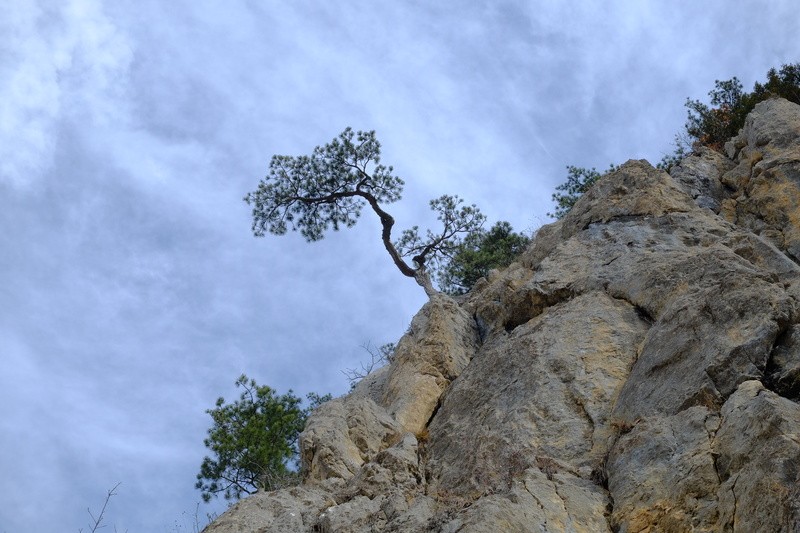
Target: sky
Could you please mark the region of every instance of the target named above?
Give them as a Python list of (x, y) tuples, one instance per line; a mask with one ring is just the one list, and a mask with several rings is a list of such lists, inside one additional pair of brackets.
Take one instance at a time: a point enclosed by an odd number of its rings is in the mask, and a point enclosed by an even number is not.
[(715, 80), (737, 76), (749, 90), (772, 67), (800, 61), (800, 17), (794, 0), (637, 1), (346, 2), (249, 0), (207, 1), (0, 0), (0, 327), (0, 533), (89, 531), (88, 507), (97, 515), (109, 489), (120, 483), (102, 522), (118, 532), (191, 532), (226, 503), (203, 504), (193, 482), (206, 451), (203, 443), (216, 397), (237, 398), (234, 382), (242, 372), (280, 392), (345, 394), (350, 385), (342, 371), (370, 359), (363, 347), (398, 340), (426, 298), (421, 288), (397, 271), (380, 242), (380, 224), (366, 212), (357, 226), (310, 245), (297, 234), (253, 238), (249, 208), (241, 199), (265, 177), (271, 155), (302, 155), (336, 137), (345, 127), (377, 131), (384, 158), (406, 182), (403, 200), (386, 207), (401, 228), (435, 224), (427, 200), (453, 193), (480, 207), (491, 223), (503, 219), (527, 234), (550, 221), (551, 193), (566, 177), (566, 165), (602, 168), (634, 158), (658, 163), (685, 122), (685, 98), (705, 99)]

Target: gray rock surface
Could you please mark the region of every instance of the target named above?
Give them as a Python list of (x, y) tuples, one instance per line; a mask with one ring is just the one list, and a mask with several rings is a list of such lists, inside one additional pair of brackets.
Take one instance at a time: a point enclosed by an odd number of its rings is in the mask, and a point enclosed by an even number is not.
[(753, 380), (742, 383), (721, 409), (722, 422), (716, 434), (714, 445), (720, 484), (718, 494), (722, 526), (735, 531), (800, 531), (800, 517), (798, 513), (800, 502), (800, 405), (765, 389), (761, 381)]
[(722, 210), (727, 219), (769, 240), (795, 260), (800, 260), (800, 107), (782, 99), (773, 99), (758, 104), (753, 112), (747, 118), (745, 126), (738, 136), (726, 144), (726, 151), (738, 165), (723, 175), (721, 181), (736, 192), (723, 205)]
[(545, 460), (561, 464), (552, 468), (589, 475), (600, 469), (612, 441), (611, 406), (637, 356), (637, 348), (647, 332), (647, 325), (630, 304), (599, 291), (591, 291), (551, 306), (509, 333), (504, 330), (486, 341), (480, 353), (447, 393), (429, 431), (428, 463), (429, 491), (445, 490), (474, 496), (486, 490), (506, 490), (516, 474)]
[(422, 308), (399, 343), (392, 364), (365, 378), (350, 395), (324, 404), (312, 416), (300, 440), (305, 481), (301, 487), (254, 495), (237, 504), (206, 529), (210, 533), (263, 531), (332, 532), (724, 532), (800, 532), (800, 160), (800, 107), (777, 98), (759, 104), (722, 155), (703, 148), (666, 174), (644, 161), (631, 161), (598, 181), (562, 220), (540, 229), (528, 250), (514, 264), (489, 276), (458, 301), (439, 294)]
[(719, 214), (722, 202), (726, 197), (725, 187), (718, 177), (734, 167), (734, 163), (723, 155), (706, 147), (702, 147), (695, 153), (691, 154), (670, 171), (670, 176), (692, 197), (699, 207), (707, 208)]
[(609, 475), (608, 487), (615, 500), (610, 522), (621, 531), (646, 531), (650, 528), (657, 531), (721, 531), (717, 492), (720, 484), (715, 462), (713, 438), (720, 424), (720, 415), (703, 406), (694, 406), (673, 416), (650, 417), (631, 427), (623, 427), (606, 466)]
[(401, 428), (389, 414), (371, 399), (354, 395), (350, 397), (338, 398), (325, 403), (318, 410), (317, 415), (309, 420), (300, 438), (301, 458), (308, 478), (319, 480), (338, 478), (346, 479), (357, 473), (361, 466), (370, 460), (400, 434)]
[(425, 429), (438, 404), (441, 395), (449, 385), (467, 366), (478, 348), (478, 334), (474, 319), (450, 298), (444, 295), (437, 295), (431, 299), (422, 311), (412, 320), (409, 333), (401, 339), (396, 348), (394, 356), (395, 363), (390, 367), (382, 403), (406, 432), (418, 433)]

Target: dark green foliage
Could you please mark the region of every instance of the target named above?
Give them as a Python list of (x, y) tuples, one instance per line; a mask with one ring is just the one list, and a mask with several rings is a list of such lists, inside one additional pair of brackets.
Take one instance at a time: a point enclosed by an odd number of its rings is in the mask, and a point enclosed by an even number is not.
[[(800, 105), (800, 63), (783, 65), (779, 70), (769, 69), (766, 83), (755, 83), (753, 92), (744, 92), (742, 83), (735, 77), (724, 81), (716, 80), (714, 89), (709, 92), (710, 106), (698, 100), (687, 99), (685, 104), (688, 114), (684, 132), (675, 136), (675, 149), (673, 153), (664, 156), (657, 166), (660, 170), (668, 171), (686, 157), (695, 143), (721, 151), (725, 143), (737, 134), (744, 125), (747, 115), (752, 111), (756, 104), (771, 97), (781, 97)], [(563, 217), (583, 194), (601, 176), (593, 167), (590, 171), (584, 168), (568, 166), (568, 180), (557, 187), (552, 199), (556, 204), (556, 211), (547, 215), (557, 218)]]
[[(554, 217), (559, 219), (566, 215), (578, 200), (603, 174), (599, 173), (595, 168), (589, 169), (573, 166), (567, 166), (568, 174), (567, 181), (556, 187), (556, 192), (551, 196), (556, 205), (555, 213), (548, 213), (548, 216)], [(613, 171), (620, 167), (611, 164), (606, 173)]]
[[(459, 197), (446, 195), (429, 202), (443, 228), (438, 232), (428, 231), (423, 239), (416, 226), (403, 232), (396, 243), (390, 239), (395, 219), (381, 207), (381, 203), (391, 203), (400, 199), (404, 182), (392, 174), (393, 169), (380, 164), (380, 145), (373, 131), (355, 133), (348, 128), (329, 144), (316, 147), (311, 156), (273, 156), (267, 177), (259, 183), (257, 190), (246, 195), (244, 199), (252, 208), (252, 231), (257, 236), (264, 236), (267, 232), (279, 235), (285, 234), (289, 228), (299, 231), (309, 241), (321, 240), (329, 229), (338, 230), (341, 226), (350, 227), (356, 223), (364, 206), (368, 205), (381, 220), (383, 245), (403, 275), (414, 278), (431, 296), (434, 292), (427, 268), (438, 269), (459, 243), (462, 236), (480, 228), (485, 219), (475, 205), (463, 206)], [(403, 257), (410, 257), (412, 264), (407, 264)]]
[(738, 79), (735, 77), (725, 81), (715, 80), (715, 89), (709, 92), (711, 107), (697, 100), (687, 99), (685, 106), (688, 110), (687, 122), (685, 126), (688, 134), (702, 144), (721, 151), (724, 143), (736, 134), (743, 125), (747, 114), (751, 111), (756, 102), (751, 95), (743, 92), (743, 87)]
[(800, 63), (788, 65), (783, 65), (780, 70), (770, 69), (765, 83), (755, 83), (753, 92), (745, 92), (741, 83), (736, 77), (725, 81), (716, 80), (714, 89), (709, 92), (710, 106), (699, 101), (687, 99), (688, 116), (686, 126), (687, 133), (703, 145), (720, 151), (726, 141), (735, 136), (743, 126), (747, 115), (752, 111), (756, 104), (771, 97), (782, 97), (800, 105)]
[(321, 240), (329, 228), (351, 227), (357, 222), (365, 203), (365, 194), (380, 203), (391, 203), (400, 200), (404, 183), (402, 179), (392, 175), (393, 168), (380, 164), (380, 146), (374, 131), (354, 133), (351, 128), (347, 128), (329, 144), (315, 147), (311, 156), (272, 156), (268, 176), (260, 182), (257, 191), (246, 194), (245, 201), (254, 207), (252, 229), (256, 236), (263, 236), (267, 232), (279, 235), (285, 234), (288, 228), (299, 230), (309, 242)]
[(516, 233), (508, 222), (499, 222), (487, 231), (483, 229), (470, 233), (456, 249), (449, 263), (439, 271), (438, 282), (443, 291), (452, 294), (462, 294), (467, 292), (475, 283), (479, 279), (488, 275), (490, 270), (507, 266), (523, 251), (531, 240), (522, 234)]
[(762, 100), (770, 96), (779, 96), (800, 105), (800, 63), (793, 64), (784, 64), (778, 71), (774, 68), (770, 69), (767, 74), (767, 82), (763, 84), (755, 83), (753, 94), (758, 98)]
[(419, 256), (427, 256), (426, 264), (431, 271), (438, 272), (442, 271), (456, 252), (461, 247), (464, 240), (481, 231), (486, 218), (474, 204), (469, 206), (463, 205), (463, 201), (457, 196), (444, 196), (430, 201), (430, 209), (437, 213), (437, 220), (442, 222), (443, 231), (435, 234), (431, 230), (427, 230), (425, 237), (421, 237), (417, 225), (404, 231), (394, 245), (402, 257), (412, 257), (413, 264), (419, 264)]
[(296, 481), (298, 476), (291, 466), (297, 454), (297, 441), (310, 411), (331, 397), (309, 394), (310, 408), (304, 409), (300, 408), (301, 399), (293, 395), (292, 391), (279, 396), (269, 386), (258, 386), (255, 381), (242, 374), (236, 382), (236, 387), (242, 387), (243, 391), (238, 401), (226, 405), (223, 397), (218, 398), (214, 409), (206, 410), (214, 422), (203, 444), (213, 452), (214, 457), (204, 457), (195, 487), (201, 491), (203, 500), (207, 502), (222, 492), (226, 500), (237, 499), (261, 489), (272, 490)]
[(309, 403), (308, 407), (303, 411), (304, 417), (306, 420), (310, 414), (317, 408), (322, 404), (332, 399), (331, 394), (320, 395), (317, 393), (312, 392), (305, 395)]

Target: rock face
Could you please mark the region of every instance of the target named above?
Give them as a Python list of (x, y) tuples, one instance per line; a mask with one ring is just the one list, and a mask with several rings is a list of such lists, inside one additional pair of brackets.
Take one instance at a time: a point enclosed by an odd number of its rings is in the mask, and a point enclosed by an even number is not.
[(350, 395), (324, 404), (312, 417), (300, 440), (305, 481), (301, 487), (256, 494), (238, 503), (205, 530), (210, 533), (259, 532), (667, 532), (800, 532), (800, 161), (800, 106), (775, 98), (758, 105), (724, 155), (703, 149), (687, 158), (668, 175), (643, 161), (631, 161), (597, 182), (562, 220), (540, 229), (530, 248), (516, 263), (482, 281), (460, 302), (439, 294), (424, 306), (399, 344), (392, 364), (365, 378)]

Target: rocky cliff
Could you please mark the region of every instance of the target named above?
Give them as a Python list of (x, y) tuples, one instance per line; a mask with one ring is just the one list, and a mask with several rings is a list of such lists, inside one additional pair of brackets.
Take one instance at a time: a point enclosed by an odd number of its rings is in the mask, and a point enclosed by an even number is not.
[(722, 154), (701, 148), (667, 174), (642, 161), (630, 161), (598, 182), (562, 220), (540, 229), (531, 246), (518, 262), (482, 281), (460, 302), (440, 294), (422, 308), (398, 345), (392, 364), (365, 378), (350, 395), (325, 403), (311, 418), (301, 440), (304, 485), (252, 496), (234, 506), (206, 529), (209, 533), (258, 532), (687, 532), (800, 532), (800, 107), (779, 98), (760, 103)]

